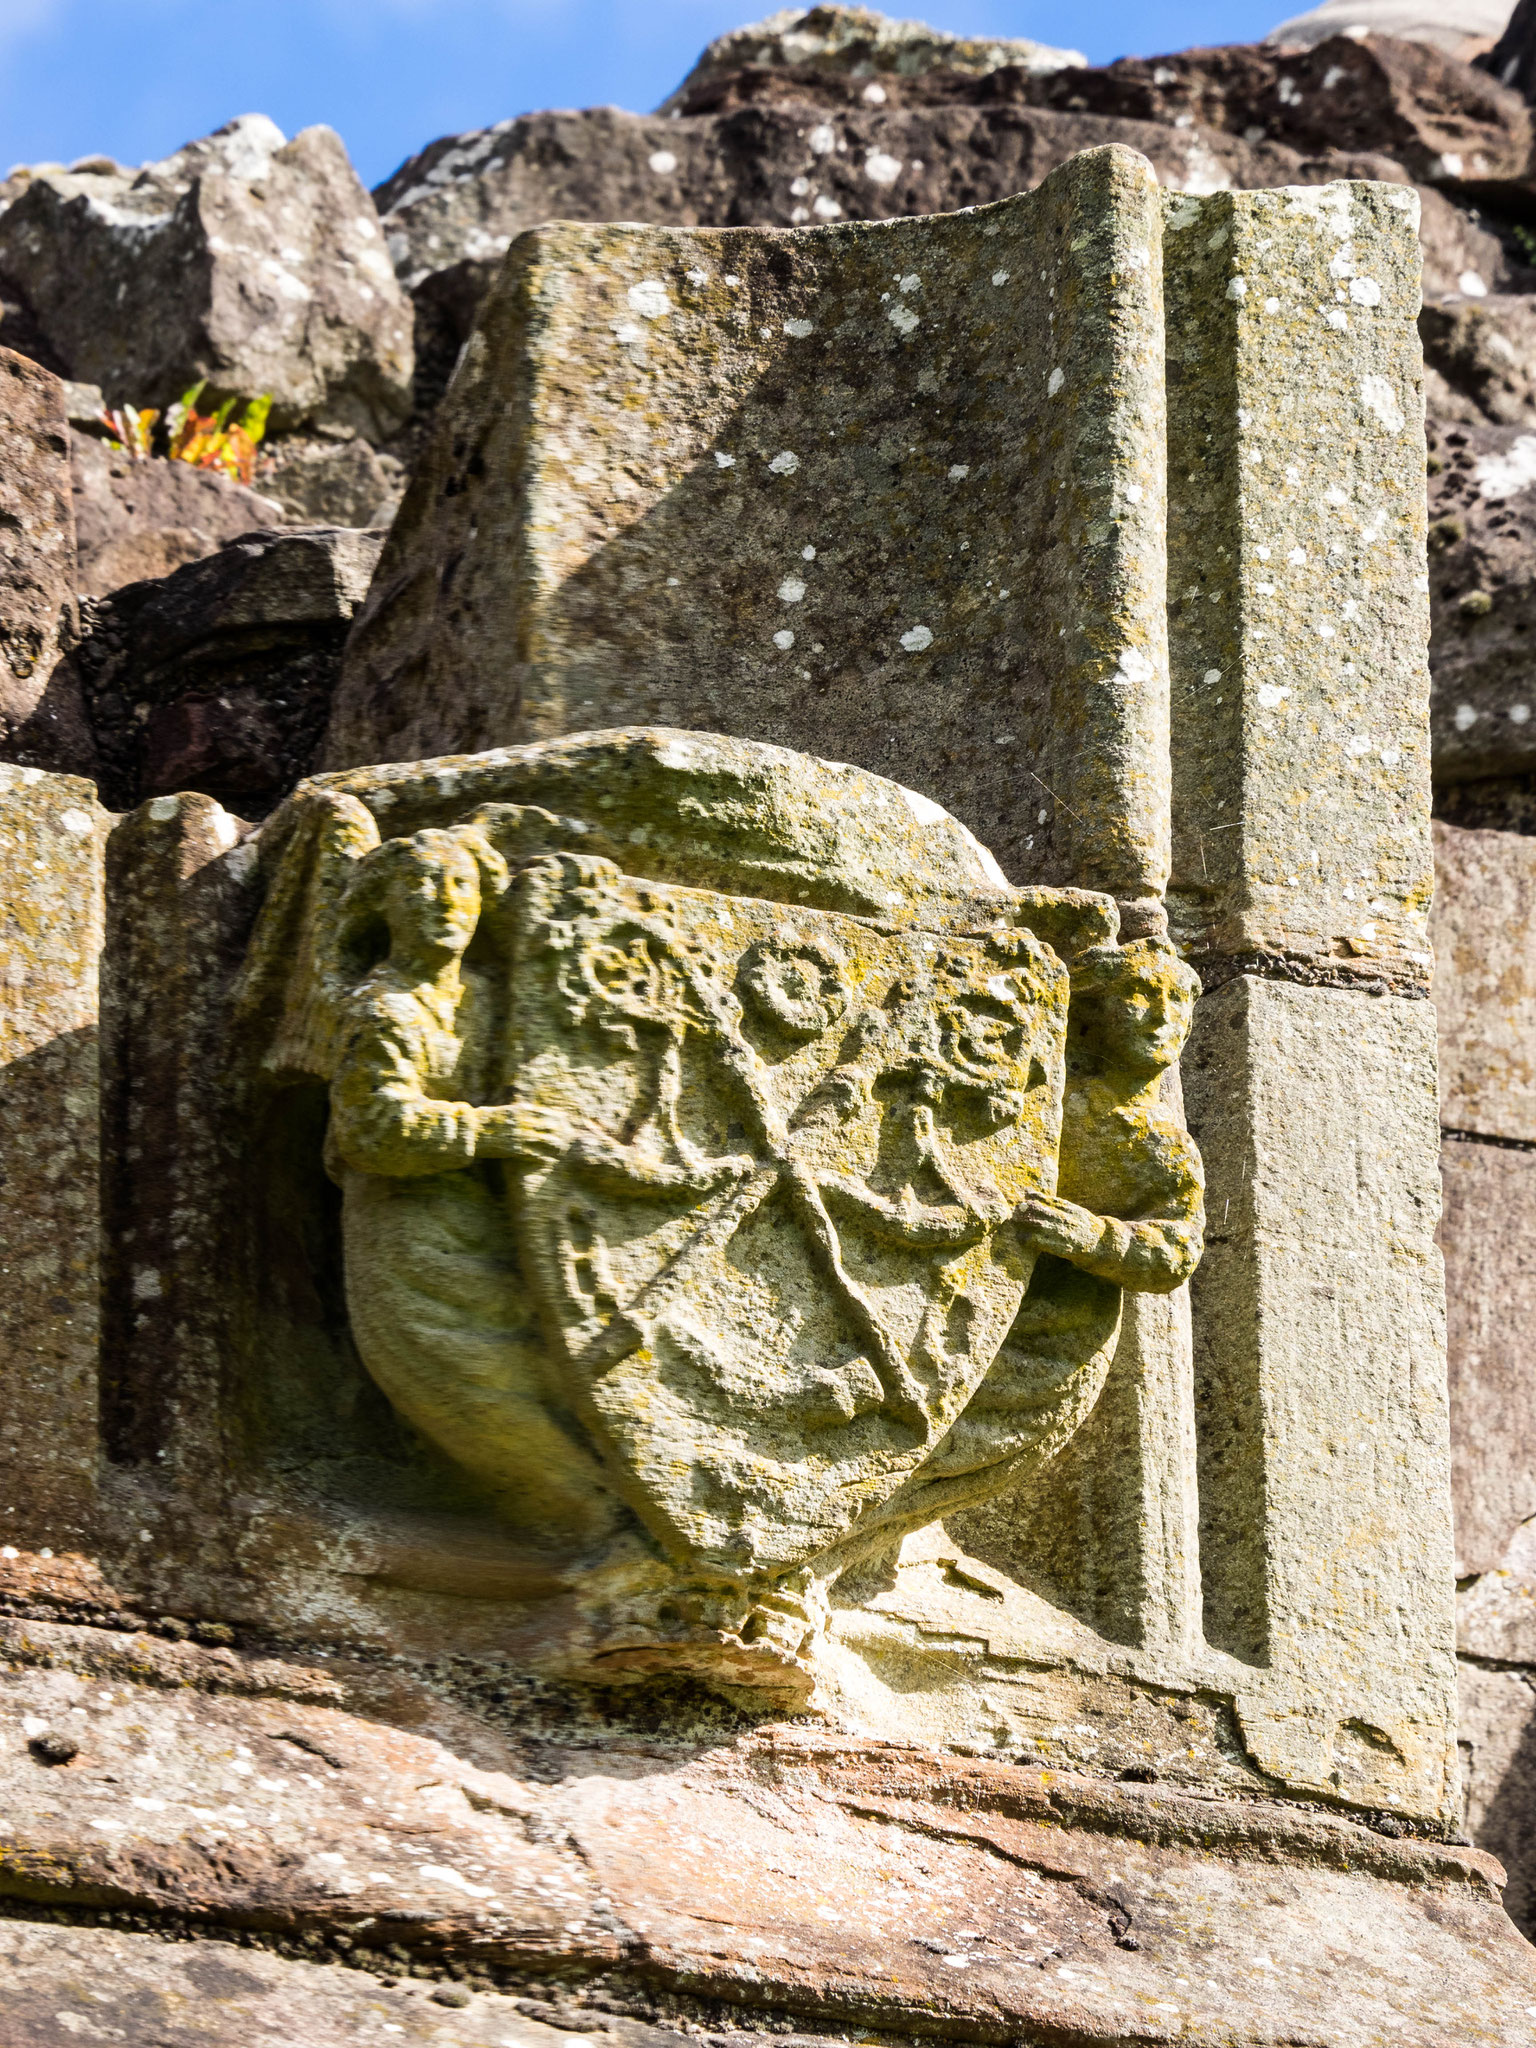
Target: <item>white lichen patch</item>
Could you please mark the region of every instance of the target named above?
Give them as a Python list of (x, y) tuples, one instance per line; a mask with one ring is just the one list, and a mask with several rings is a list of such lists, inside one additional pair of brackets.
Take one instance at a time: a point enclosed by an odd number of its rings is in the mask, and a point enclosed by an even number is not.
[(627, 302), (631, 309), (645, 319), (654, 320), (664, 317), (673, 309), (665, 283), (657, 278), (647, 278), (630, 287), (626, 295)]
[(1388, 379), (1372, 372), (1362, 379), (1360, 389), (1361, 402), (1365, 409), (1381, 426), (1394, 435), (1400, 433), (1405, 423), (1405, 418), (1396, 388)]

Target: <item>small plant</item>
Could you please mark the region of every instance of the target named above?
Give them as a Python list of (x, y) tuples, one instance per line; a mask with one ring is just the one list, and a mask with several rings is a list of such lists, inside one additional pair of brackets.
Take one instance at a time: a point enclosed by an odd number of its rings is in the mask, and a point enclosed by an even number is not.
[(158, 409), (140, 410), (126, 404), (120, 407), (104, 410), (99, 417), (115, 438), (109, 444), (113, 451), (126, 454), (133, 461), (149, 460), (153, 430), (160, 416)]
[[(197, 467), (218, 470), (241, 484), (252, 485), (258, 448), (265, 434), (272, 403), (270, 394), (251, 399), (241, 409), (238, 398), (227, 399), (212, 414), (200, 415), (195, 406), (207, 385), (202, 379), (164, 413), (167, 458)], [(162, 417), (158, 409), (139, 409), (126, 405), (106, 410), (99, 416), (112, 435), (111, 448), (137, 462), (151, 458), (156, 427)]]
[(199, 415), (195, 406), (206, 385), (202, 379), (168, 410), (166, 418), (170, 459), (183, 461), (197, 467), (220, 470), (238, 483), (252, 484), (258, 447), (264, 436), (272, 402), (269, 394), (248, 401), (236, 418), (239, 400), (231, 397), (210, 415)]

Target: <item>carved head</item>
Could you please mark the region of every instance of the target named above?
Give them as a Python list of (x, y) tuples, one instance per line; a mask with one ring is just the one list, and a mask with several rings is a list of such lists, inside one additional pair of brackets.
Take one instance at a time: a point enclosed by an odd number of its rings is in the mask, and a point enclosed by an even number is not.
[(478, 833), (428, 829), (409, 837), (388, 840), (359, 862), (348, 887), (348, 924), (359, 939), (370, 925), (387, 927), (390, 957), (415, 963), (462, 955), (476, 932), (487, 883), (493, 889), (506, 887), (506, 866)]
[(1079, 957), (1072, 969), (1071, 1027), (1079, 1050), (1101, 1065), (1144, 1076), (1158, 1073), (1175, 1064), (1187, 1039), (1201, 985), (1195, 973), (1180, 959), (1168, 941), (1151, 937), (1122, 946), (1094, 947)]

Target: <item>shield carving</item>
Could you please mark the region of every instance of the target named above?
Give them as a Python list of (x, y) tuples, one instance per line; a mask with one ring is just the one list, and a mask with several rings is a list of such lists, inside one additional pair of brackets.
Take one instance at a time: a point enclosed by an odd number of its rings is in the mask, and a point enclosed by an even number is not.
[(509, 1182), (514, 1229), (545, 1320), (556, 1398), (582, 1417), (624, 1496), (679, 1566), (740, 1582), (796, 1569), (853, 1537), (918, 1469), (970, 1400), (1016, 1319), (1034, 1260), (1006, 1225), (1028, 1192), (1055, 1190), (1069, 981), (1060, 959), (1031, 933), (1003, 926), (959, 935), (631, 878), (608, 861), (563, 853), (535, 858), (513, 884), (508, 1095), (527, 1141)]

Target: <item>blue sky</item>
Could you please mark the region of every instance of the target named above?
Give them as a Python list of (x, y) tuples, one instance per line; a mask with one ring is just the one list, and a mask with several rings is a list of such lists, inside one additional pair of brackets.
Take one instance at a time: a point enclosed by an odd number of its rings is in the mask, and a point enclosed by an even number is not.
[[(320, 120), (339, 130), (366, 181), (374, 184), (425, 141), (535, 108), (610, 103), (643, 111), (668, 93), (712, 35), (771, 11), (770, 0), (422, 0), (28, 0), (0, 0), (0, 173), (12, 162), (65, 161), (99, 151), (131, 164), (161, 156), (239, 113), (264, 111), (288, 133)], [(1092, 61), (1258, 37), (1305, 1), (1262, 7), (1249, 0), (1074, 0), (932, 0), (933, 4), (891, 7), (959, 32), (1023, 35), (1084, 50)]]

